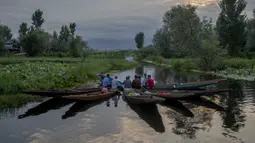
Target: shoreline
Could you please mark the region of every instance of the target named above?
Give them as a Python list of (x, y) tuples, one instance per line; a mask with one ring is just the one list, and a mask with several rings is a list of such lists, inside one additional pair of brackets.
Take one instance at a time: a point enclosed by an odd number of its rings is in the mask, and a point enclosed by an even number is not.
[[(253, 81), (255, 81), (255, 76), (243, 76), (231, 74), (227, 75), (213, 72), (211, 71), (207, 71), (193, 70), (189, 70), (189, 71), (197, 73), (201, 73), (213, 75), (220, 76), (226, 78), (237, 80)], [(146, 60), (142, 60), (142, 62), (153, 64), (159, 66), (171, 68), (173, 67), (170, 65), (164, 64), (160, 64), (152, 61)]]

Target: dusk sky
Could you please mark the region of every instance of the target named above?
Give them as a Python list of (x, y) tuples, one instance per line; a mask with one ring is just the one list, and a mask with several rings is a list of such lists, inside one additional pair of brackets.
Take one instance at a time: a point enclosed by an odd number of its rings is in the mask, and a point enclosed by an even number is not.
[[(135, 48), (134, 37), (138, 31), (143, 31), (145, 34), (145, 44), (150, 44), (153, 35), (156, 29), (161, 27), (163, 14), (173, 6), (180, 4), (188, 4), (188, 3), (199, 6), (198, 13), (200, 17), (207, 16), (212, 17), (215, 21), (220, 10), (217, 4), (219, 0), (159, 0), (155, 1), (151, 0), (72, 0), (74, 1), (68, 0), (0, 0), (0, 22), (7, 25), (12, 29), (13, 34), (17, 35), (19, 25), (23, 22), (31, 23), (31, 14), (37, 9), (43, 10), (45, 22), (42, 27), (47, 31), (52, 33), (54, 30), (59, 31), (62, 25), (74, 22), (77, 24), (77, 34), (82, 36), (86, 41), (87, 39), (91, 47), (104, 49), (107, 48)], [(245, 12), (247, 13), (248, 17), (252, 17), (252, 9), (255, 8), (255, 0), (247, 0), (248, 4)]]

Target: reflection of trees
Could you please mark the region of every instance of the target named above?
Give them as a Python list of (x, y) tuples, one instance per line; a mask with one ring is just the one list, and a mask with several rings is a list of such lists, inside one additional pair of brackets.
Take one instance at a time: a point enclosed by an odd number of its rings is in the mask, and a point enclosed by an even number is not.
[(174, 81), (175, 72), (169, 68), (156, 68), (155, 73), (155, 79), (157, 82), (157, 84), (166, 84), (173, 83)]
[(0, 119), (3, 119), (9, 117), (9, 116), (14, 117), (18, 114), (18, 108), (4, 108), (6, 109), (1, 109), (0, 112)]
[(247, 82), (246, 85), (247, 83), (246, 88), (247, 86), (246, 90), (247, 88), (246, 93), (246, 95), (250, 95), (252, 99), (251, 99), (254, 104), (255, 102), (255, 93), (254, 95), (255, 90), (254, 92), (255, 86), (255, 82)]
[(190, 72), (188, 72), (176, 71), (170, 68), (156, 68), (155, 79), (158, 82), (156, 83), (162, 84), (177, 83), (193, 81), (198, 81), (200, 79), (199, 74), (193, 73), (195, 74), (190, 74)]
[(144, 67), (142, 66), (138, 66), (140, 67), (135, 68), (135, 74), (140, 75), (142, 76), (144, 73)]
[(231, 89), (228, 94), (227, 96), (222, 96), (220, 100), (221, 103), (224, 107), (225, 105), (226, 112), (221, 114), (221, 115), (223, 119), (223, 125), (225, 128), (229, 128), (234, 131), (238, 132), (240, 128), (244, 126), (245, 119), (245, 115), (242, 108), (243, 108), (242, 104), (243, 106), (244, 97), (242, 89), (242, 85), (240, 81), (229, 81), (228, 88)]
[[(196, 132), (199, 130), (203, 130), (210, 129), (212, 125), (211, 123), (212, 119), (212, 115), (214, 115), (209, 111), (211, 110), (206, 111), (202, 110), (198, 110), (201, 108), (195, 108), (194, 107), (193, 112), (195, 116), (194, 118), (186, 117), (180, 114), (176, 114), (176, 113), (170, 110), (166, 113), (168, 117), (173, 119), (175, 123), (175, 125), (172, 130), (175, 134), (182, 135), (183, 137), (192, 138), (190, 139), (196, 138)], [(189, 106), (193, 106), (195, 105), (191, 105)]]

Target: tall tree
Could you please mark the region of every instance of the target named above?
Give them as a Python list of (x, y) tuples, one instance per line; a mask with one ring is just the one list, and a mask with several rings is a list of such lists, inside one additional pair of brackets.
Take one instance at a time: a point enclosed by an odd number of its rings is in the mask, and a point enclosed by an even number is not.
[(58, 35), (56, 31), (54, 31), (53, 34), (53, 39), (57, 39), (56, 40), (58, 39)]
[(53, 52), (58, 52), (59, 51), (58, 47), (59, 49), (58, 35), (56, 31), (54, 31), (52, 35), (51, 45), (51, 49), (49, 49)]
[(76, 23), (70, 23), (69, 28), (72, 35), (73, 36), (74, 36), (76, 29)]
[(83, 51), (88, 48), (87, 43), (88, 42), (83, 41), (81, 36), (77, 36), (73, 38), (70, 43), (69, 51), (70, 55), (74, 57), (78, 57), (81, 56)]
[(200, 45), (200, 34), (201, 28), (200, 19), (196, 12), (196, 8), (195, 6), (187, 5), (179, 5), (174, 7), (170, 10), (166, 12), (163, 18), (163, 21), (165, 28), (164, 28), (167, 32), (169, 36), (170, 34), (171, 44), (172, 44), (174, 49), (173, 50), (177, 56), (192, 56), (196, 54)]
[(11, 40), (12, 36), (13, 36), (11, 32), (11, 29), (6, 25), (0, 24), (0, 37), (2, 37), (2, 39), (4, 42), (10, 40)]
[(20, 35), (25, 36), (27, 34), (28, 30), (28, 24), (26, 22), (22, 22), (22, 23), (19, 27), (19, 35), (22, 36)]
[(61, 28), (59, 35), (59, 41), (60, 41), (64, 40), (65, 42), (69, 40), (68, 39), (70, 35), (70, 31), (68, 27), (69, 26), (63, 25)]
[(247, 20), (246, 19), (246, 14), (242, 14), (242, 13), (246, 7), (247, 3), (245, 0), (222, 0), (219, 4), (221, 11), (218, 18), (216, 23), (218, 35), (219, 35), (219, 39), (221, 47), (227, 49), (229, 54), (232, 56), (237, 56), (240, 52), (244, 50), (244, 47), (246, 43), (247, 32), (246, 27)]
[(29, 32), (25, 38), (24, 38), (22, 43), (24, 44), (22, 45), (25, 51), (28, 56), (37, 56), (41, 54), (44, 50), (45, 47), (44, 46), (45, 43), (44, 42), (43, 32), (38, 29), (34, 29), (36, 30), (29, 31)]
[(154, 47), (158, 48), (162, 56), (166, 58), (171, 58), (169, 57), (173, 56), (173, 52), (171, 47), (171, 43), (169, 35), (167, 32), (167, 30), (163, 28), (159, 29), (158, 28), (153, 36), (153, 38), (152, 42)]
[(43, 13), (44, 12), (39, 9), (38, 9), (33, 13), (32, 18), (32, 23), (35, 27), (35, 28), (39, 29), (37, 28), (41, 28), (41, 27), (44, 22)]
[(246, 50), (251, 52), (255, 52), (255, 8), (253, 11), (253, 18), (248, 21), (247, 29), (248, 29), (247, 37)]
[(22, 22), (22, 23), (19, 27), (19, 32), (18, 30), (19, 34), (19, 44), (22, 46), (24, 46), (24, 41), (23, 40), (28, 33), (29, 29), (27, 23), (26, 22)]
[(145, 37), (143, 32), (138, 32), (140, 33), (137, 33), (135, 37), (136, 47), (139, 49), (143, 47), (144, 43), (144, 39)]

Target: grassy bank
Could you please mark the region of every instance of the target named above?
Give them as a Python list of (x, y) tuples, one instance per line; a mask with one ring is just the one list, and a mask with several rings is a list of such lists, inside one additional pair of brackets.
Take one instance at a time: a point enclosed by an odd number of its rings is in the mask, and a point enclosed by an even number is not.
[(153, 63), (158, 65), (171, 67), (178, 70), (184, 70), (200, 72), (204, 72), (209, 74), (213, 74), (229, 78), (238, 79), (242, 79), (252, 81), (254, 81), (255, 75), (255, 60), (250, 59), (236, 58), (228, 58), (220, 59), (218, 63), (216, 65), (214, 70), (208, 71), (203, 71), (199, 61), (198, 59), (165, 59), (161, 57), (157, 56), (152, 56), (154, 57), (148, 57), (144, 60), (147, 61), (152, 61)]
[(31, 58), (20, 56), (22, 57), (10, 57), (12, 58), (5, 57), (1, 57), (0, 60), (0, 65), (5, 65), (21, 63), (28, 62), (48, 62), (65, 63), (75, 63), (80, 62), (83, 60), (80, 58), (72, 58), (68, 57), (66, 58), (50, 57), (31, 57)]
[[(82, 62), (75, 63), (73, 59), (68, 62), (61, 63), (55, 62), (49, 62), (44, 60), (40, 61), (32, 62), (28, 60), (24, 59), (23, 62), (14, 63), (7, 65), (1, 65), (0, 78), (0, 108), (5, 107), (20, 105), (33, 101), (39, 98), (26, 95), (21, 95), (18, 93), (22, 90), (45, 89), (69, 89), (80, 86), (93, 83), (97, 80), (96, 74), (100, 72), (105, 72), (119, 71), (131, 68), (137, 65), (135, 64), (137, 63), (129, 62), (123, 59), (99, 59), (89, 58)], [(10, 59), (10, 61), (20, 61), (17, 59)], [(57, 60), (63, 60), (62, 58)]]

